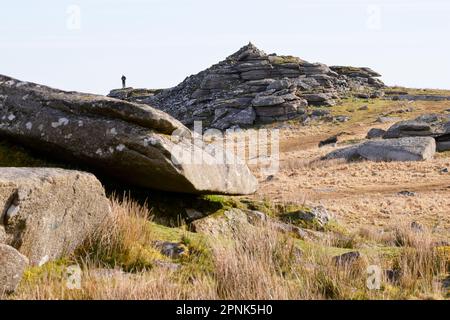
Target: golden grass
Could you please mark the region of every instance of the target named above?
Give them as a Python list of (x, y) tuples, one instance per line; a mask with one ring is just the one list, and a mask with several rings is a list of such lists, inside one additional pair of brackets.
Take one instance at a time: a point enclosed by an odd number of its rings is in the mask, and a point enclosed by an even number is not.
[[(229, 299), (377, 299), (444, 298), (441, 279), (450, 271), (448, 258), (433, 246), (428, 230), (413, 232), (405, 226), (398, 227), (398, 232), (403, 240), (394, 255), (387, 257), (375, 251), (371, 254), (363, 254), (362, 258), (347, 265), (335, 265), (329, 252), (319, 243), (307, 246), (301, 251), (295, 244), (295, 239), (280, 233), (269, 223), (263, 222), (252, 229), (244, 226), (222, 239), (193, 236), (189, 233), (178, 230), (174, 234), (182, 235), (180, 240), (190, 247), (190, 257), (172, 261), (166, 257), (166, 262), (178, 263), (181, 268), (171, 269), (153, 263), (160, 258), (152, 242), (164, 233), (152, 232), (152, 223), (146, 219), (151, 215), (148, 211), (130, 201), (122, 203), (112, 200), (113, 218), (72, 257), (28, 270), (17, 292), (8, 299)], [(368, 278), (367, 269), (368, 265), (376, 265), (384, 269), (396, 270), (397, 278), (389, 280), (383, 275), (380, 290), (367, 289), (366, 283)], [(67, 287), (64, 272), (65, 266), (76, 263), (84, 270), (80, 289), (71, 290)], [(122, 257), (129, 256), (137, 244), (146, 251), (154, 252), (147, 265), (124, 270), (123, 266), (137, 266)], [(370, 232), (360, 232), (358, 240), (383, 241)]]

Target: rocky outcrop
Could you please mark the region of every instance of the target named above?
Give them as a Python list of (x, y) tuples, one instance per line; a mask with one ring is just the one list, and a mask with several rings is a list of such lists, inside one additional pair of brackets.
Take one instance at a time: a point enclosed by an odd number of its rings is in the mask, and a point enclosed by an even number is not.
[(0, 76), (0, 135), (13, 139), (30, 148), (45, 152), (48, 156), (62, 158), (77, 165), (81, 162), (94, 169), (133, 185), (163, 190), (190, 193), (246, 194), (255, 192), (258, 183), (245, 164), (215, 158), (202, 148), (194, 147), (189, 130), (179, 122), (167, 114), (149, 106), (101, 96), (74, 92), (67, 92), (2, 76)]
[(343, 158), (349, 160), (359, 158), (374, 161), (420, 161), (432, 159), (436, 150), (436, 144), (434, 139), (430, 137), (408, 137), (404, 138), (383, 140), (378, 140), (368, 141), (358, 145), (337, 150), (328, 154), (324, 159), (332, 159)]
[(435, 138), (437, 151), (442, 152), (450, 150), (450, 116), (442, 114), (424, 114), (413, 120), (400, 121), (391, 126), (383, 136), (384, 139), (387, 139), (403, 137), (415, 137), (420, 136), (431, 137)]
[(0, 244), (0, 299), (2, 295), (11, 293), (15, 291), (22, 278), (22, 276), (28, 264), (28, 259), (12, 247), (4, 244)]
[(405, 137), (420, 136), (430, 136), (433, 134), (431, 126), (427, 123), (414, 120), (408, 120), (404, 121), (400, 121), (389, 128), (383, 136), (383, 138), (388, 139)]
[[(242, 228), (253, 228), (259, 226), (263, 223), (268, 224), (268, 228), (276, 230), (282, 233), (290, 234), (302, 239), (307, 239), (311, 237), (311, 233), (304, 229), (289, 223), (285, 223), (271, 218), (259, 211), (247, 210), (243, 210), (236, 208), (231, 208), (231, 209), (198, 219), (190, 223), (190, 225), (194, 232), (210, 235), (215, 237), (222, 236), (229, 236), (234, 234), (238, 230), (242, 230)], [(314, 219), (317, 217), (308, 216), (307, 219)]]
[(135, 91), (128, 89), (111, 91), (110, 96), (151, 105), (168, 113), (188, 126), (192, 126), (194, 121), (202, 121), (204, 128), (213, 127), (221, 130), (234, 126), (246, 126), (257, 123), (264, 123), (295, 118), (304, 115), (306, 105), (331, 106), (335, 104), (335, 100), (353, 93), (357, 93), (373, 96), (385, 85), (377, 79), (380, 75), (367, 68), (339, 67), (331, 67), (318, 63), (310, 63), (299, 58), (290, 56), (268, 55), (251, 44), (249, 44), (219, 63), (195, 75), (188, 77), (176, 87), (149, 94), (145, 97), (142, 96), (142, 88)]
[(0, 205), (2, 209), (0, 220), (0, 233), (4, 234), (2, 242), (13, 247), (28, 258), (31, 265), (39, 265), (72, 253), (88, 236), (94, 232), (110, 213), (109, 201), (106, 197), (102, 185), (92, 174), (68, 170), (44, 168), (0, 168)]

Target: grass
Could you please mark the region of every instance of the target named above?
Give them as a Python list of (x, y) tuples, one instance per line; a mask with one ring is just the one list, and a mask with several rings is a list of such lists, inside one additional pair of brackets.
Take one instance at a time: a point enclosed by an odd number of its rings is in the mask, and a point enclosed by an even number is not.
[[(333, 263), (333, 256), (351, 250), (335, 248), (330, 251), (326, 245), (335, 245), (333, 238), (324, 242), (310, 243), (303, 242), (300, 249), (299, 240), (278, 232), (270, 223), (263, 222), (250, 228), (244, 224), (226, 237), (227, 241), (215, 239), (201, 234), (194, 234), (182, 229), (161, 227), (150, 221), (151, 212), (129, 200), (122, 202), (112, 200), (113, 213), (110, 221), (86, 242), (73, 256), (38, 267), (28, 269), (16, 293), (7, 299), (400, 299), (423, 298), (441, 299), (446, 296), (440, 280), (450, 272), (447, 250), (433, 247), (426, 229), (421, 235), (399, 227), (408, 237), (393, 255), (385, 255), (376, 250), (362, 250), (362, 258), (343, 267)], [(164, 240), (180, 242), (189, 248), (189, 255), (176, 259), (162, 256), (154, 245), (154, 240)], [(366, 288), (368, 265), (376, 265), (385, 270), (394, 270), (397, 278), (389, 279), (382, 274), (380, 289), (375, 290)], [(77, 264), (84, 270), (80, 289), (69, 290), (66, 285), (65, 266)], [(383, 245), (375, 233), (361, 232), (356, 242), (369, 241)], [(179, 265), (175, 270), (156, 263), (157, 260)]]
[(385, 89), (386, 94), (390, 94), (405, 93), (415, 95), (442, 95), (446, 96), (450, 95), (450, 90), (440, 89), (425, 89), (409, 88), (398, 86), (392, 86), (394, 87), (389, 87)]
[(57, 166), (55, 163), (45, 157), (39, 156), (25, 149), (18, 145), (5, 140), (0, 140), (0, 167), (38, 167)]

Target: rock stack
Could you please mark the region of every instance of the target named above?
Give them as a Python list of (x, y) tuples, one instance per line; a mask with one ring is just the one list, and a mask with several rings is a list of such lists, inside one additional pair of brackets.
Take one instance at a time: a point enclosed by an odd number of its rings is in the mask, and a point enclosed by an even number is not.
[(202, 121), (204, 128), (216, 128), (221, 130), (236, 126), (246, 126), (254, 124), (286, 120), (305, 115), (305, 107), (309, 105), (320, 106), (331, 106), (335, 104), (335, 100), (351, 94), (367, 97), (374, 97), (380, 95), (380, 89), (384, 87), (383, 83), (377, 79), (380, 75), (368, 68), (342, 67), (332, 67), (319, 63), (310, 63), (299, 58), (291, 56), (268, 55), (250, 43), (221, 62), (195, 75), (190, 76), (174, 88), (154, 91), (142, 89), (113, 90), (108, 96), (148, 104), (168, 113), (188, 126), (192, 126), (194, 121)]

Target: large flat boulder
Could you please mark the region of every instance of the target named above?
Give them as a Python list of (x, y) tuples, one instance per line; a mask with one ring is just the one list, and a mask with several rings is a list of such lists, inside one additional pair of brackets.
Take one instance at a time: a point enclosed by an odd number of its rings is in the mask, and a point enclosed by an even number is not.
[(0, 233), (3, 233), (2, 242), (15, 248), (22, 254), (29, 258), (30, 264), (39, 265), (72, 253), (89, 235), (94, 232), (110, 213), (109, 201), (106, 197), (102, 185), (92, 174), (76, 171), (46, 168), (0, 168)]
[(26, 146), (44, 152), (51, 157), (59, 157), (76, 164), (83, 163), (106, 174), (136, 186), (186, 193), (248, 194), (256, 191), (257, 182), (245, 164), (235, 161), (219, 161), (204, 149), (194, 148), (190, 131), (178, 121), (165, 113), (143, 104), (133, 103), (97, 95), (63, 91), (6, 77), (0, 75), (0, 134), (15, 140)]
[(416, 136), (430, 136), (433, 134), (431, 125), (428, 123), (423, 121), (409, 120), (401, 121), (396, 123), (389, 128), (383, 136), (383, 138), (388, 139), (407, 137)]
[(19, 284), (26, 267), (28, 264), (28, 259), (12, 247), (4, 244), (0, 244), (0, 297), (4, 294), (8, 294), (14, 292)]
[(436, 151), (436, 143), (434, 138), (430, 137), (408, 137), (404, 138), (368, 141), (361, 144), (340, 149), (332, 152), (325, 156), (325, 159), (337, 159), (341, 158), (349, 160), (360, 158), (372, 161), (420, 161), (432, 159)]

